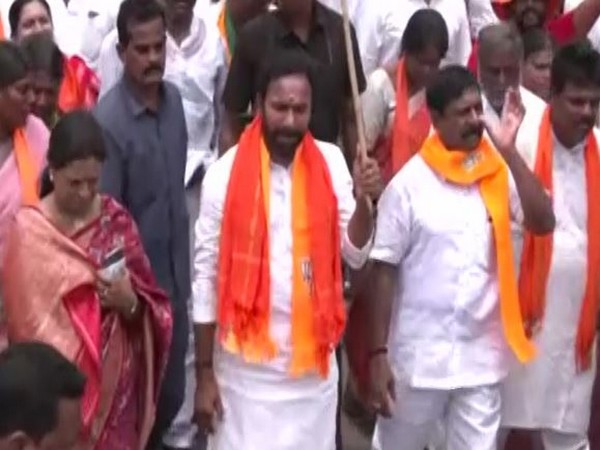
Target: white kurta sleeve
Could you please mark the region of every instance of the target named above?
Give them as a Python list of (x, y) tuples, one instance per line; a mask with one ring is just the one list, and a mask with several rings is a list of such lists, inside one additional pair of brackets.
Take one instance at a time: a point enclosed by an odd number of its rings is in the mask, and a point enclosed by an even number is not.
[(399, 57), (402, 37), (404, 30), (400, 27), (398, 19), (395, 14), (395, 9), (386, 1), (382, 1), (378, 7), (384, 9), (382, 12), (382, 19), (380, 23), (380, 29), (379, 34), (381, 38), (380, 62), (379, 67), (383, 67), (397, 62)]
[(370, 256), (371, 259), (394, 265), (398, 265), (403, 259), (409, 247), (411, 223), (412, 221), (412, 209), (409, 196), (403, 181), (402, 170), (392, 180), (387, 186), (379, 200), (378, 207), (377, 225), (373, 247)]
[(372, 244), (372, 236), (368, 241), (366, 245), (362, 248), (357, 248), (351, 241), (348, 235), (348, 224), (356, 208), (356, 204), (353, 193), (353, 181), (342, 153), (340, 149), (330, 144), (320, 143), (318, 144), (322, 149), (329, 168), (332, 181), (333, 188), (338, 201), (339, 223), (341, 242), (341, 251), (342, 257), (349, 266), (354, 269), (359, 269), (366, 263)]
[(224, 176), (223, 165), (223, 159), (233, 159), (226, 155), (222, 159), (209, 168), (204, 178), (202, 186), (199, 215), (195, 227), (195, 239), (193, 265), (193, 281), (192, 285), (193, 305), (193, 322), (197, 324), (212, 323), (216, 321), (217, 311), (217, 269), (219, 253), (219, 240), (228, 180), (228, 176)]
[(105, 37), (101, 45), (98, 61), (98, 66), (97, 73), (100, 79), (101, 85), (99, 97), (101, 98), (117, 84), (123, 73), (123, 66), (118, 54), (116, 47), (118, 40), (118, 35), (117, 30), (113, 30)]
[(468, 62), (472, 49), (472, 43), (470, 26), (466, 9), (466, 5), (463, 3), (457, 2), (457, 8), (456, 13), (458, 16), (458, 28), (450, 38), (450, 48), (446, 58), (448, 63), (466, 66)]

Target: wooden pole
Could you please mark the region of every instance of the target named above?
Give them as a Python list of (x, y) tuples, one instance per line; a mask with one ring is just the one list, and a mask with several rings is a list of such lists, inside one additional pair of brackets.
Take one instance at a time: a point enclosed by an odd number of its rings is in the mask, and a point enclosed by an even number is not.
[(351, 87), (352, 97), (358, 136), (358, 141), (357, 156), (366, 157), (367, 155), (365, 128), (361, 102), (358, 86), (358, 82), (356, 72), (356, 63), (352, 44), (350, 23), (348, 5), (348, 0), (341, 0), (341, 5), (343, 21), (344, 36), (348, 66)]

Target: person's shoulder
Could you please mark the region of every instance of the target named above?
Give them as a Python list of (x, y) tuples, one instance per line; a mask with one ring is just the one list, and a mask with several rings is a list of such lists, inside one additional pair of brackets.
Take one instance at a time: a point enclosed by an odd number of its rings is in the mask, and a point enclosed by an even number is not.
[(315, 138), (315, 143), (323, 156), (327, 164), (330, 169), (330, 171), (339, 169), (341, 165), (346, 166), (346, 161), (343, 153), (340, 147), (334, 144), (328, 142), (317, 140)]
[(38, 161), (43, 161), (47, 153), (50, 137), (50, 132), (45, 123), (41, 119), (34, 115), (30, 114), (27, 118), (25, 128), (25, 132), (30, 143), (31, 149), (37, 157)]
[(265, 35), (272, 31), (273, 27), (277, 22), (276, 12), (271, 11), (267, 11), (253, 18), (244, 24), (241, 29), (238, 38), (241, 42), (245, 38), (251, 38)]
[(228, 150), (213, 163), (208, 168), (203, 180), (203, 191), (210, 190), (216, 192), (220, 191), (219, 187), (226, 186), (228, 185), (229, 180), (237, 152), (238, 145), (236, 145)]
[(170, 81), (166, 80), (163, 80), (163, 87), (165, 96), (170, 100), (170, 99), (181, 100), (181, 95), (179, 90), (176, 86), (175, 84)]
[(530, 112), (536, 114), (543, 114), (548, 104), (541, 98), (526, 88), (521, 85), (520, 92), (522, 101), (526, 109), (526, 114)]
[(433, 173), (432, 169), (427, 164), (418, 152), (411, 158), (405, 164), (392, 178), (389, 184), (391, 188), (397, 191), (409, 191), (419, 187), (426, 183)]
[(123, 98), (121, 91), (121, 83), (119, 82), (108, 91), (105, 95), (100, 98), (93, 111), (93, 113), (97, 120), (102, 124), (105, 122), (111, 122), (115, 120), (119, 121), (120, 114), (114, 114), (121, 110)]

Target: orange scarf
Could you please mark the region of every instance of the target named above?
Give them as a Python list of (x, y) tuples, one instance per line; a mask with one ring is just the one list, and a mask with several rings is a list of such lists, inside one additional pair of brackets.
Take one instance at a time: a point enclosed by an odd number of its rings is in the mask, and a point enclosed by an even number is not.
[[(259, 364), (274, 358), (278, 350), (270, 335), (270, 317), (271, 305), (269, 228), (270, 160), (262, 135), (262, 119), (259, 115), (249, 126), (241, 137), (230, 175), (222, 222), (218, 274), (218, 317), (221, 339), (228, 350), (242, 355), (248, 361)], [(340, 244), (337, 201), (326, 162), (311, 135), (307, 134), (298, 149), (291, 168), (292, 178), (292, 229), (293, 241), (291, 258), (293, 263), (291, 332), (292, 354), (290, 373), (295, 377), (315, 370), (323, 377), (328, 375), (330, 354), (341, 338), (345, 323), (345, 312), (342, 289)]]
[(406, 73), (405, 58), (401, 58), (397, 70), (396, 95), (396, 104), (393, 133), (392, 156), (392, 176), (399, 171), (402, 167), (414, 154), (418, 152), (429, 133), (431, 124), (427, 108), (423, 107), (410, 118), (409, 117), (408, 107), (409, 103), (408, 80)]
[[(600, 209), (596, 203), (600, 197), (600, 161), (597, 143), (592, 130), (587, 137), (585, 152), (588, 218), (587, 282), (579, 322), (576, 341), (576, 362), (579, 370), (587, 370), (591, 365), (591, 351), (596, 331), (596, 316), (598, 309), (598, 287), (597, 282), (600, 275)], [(540, 323), (544, 315), (547, 283), (551, 264), (552, 254), (553, 235), (535, 236), (527, 232), (524, 239), (519, 286), (523, 315), (530, 334), (535, 326)], [(540, 126), (537, 152), (534, 171), (546, 189), (551, 193), (553, 188), (552, 172), (553, 162), (553, 137), (549, 106), (545, 112)]]
[(20, 128), (14, 131), (13, 137), (14, 155), (19, 173), (20, 182), (22, 197), (22, 201), (24, 205), (35, 205), (39, 201), (38, 188), (38, 175), (39, 169), (36, 164), (35, 159), (29, 147), (24, 129)]
[(0, 17), (0, 41), (2, 40), (6, 40), (6, 34), (5, 36), (4, 26), (1, 14)]
[(486, 138), (482, 139), (478, 148), (472, 152), (451, 151), (446, 148), (437, 133), (426, 140), (419, 154), (434, 171), (447, 180), (453, 183), (467, 186), (478, 182), (480, 192), (493, 226), (497, 263), (497, 271), (502, 321), (506, 340), (520, 362), (527, 362), (534, 356), (535, 348), (526, 336), (521, 315), (518, 294), (517, 283), (514, 266), (511, 237), (509, 206), (509, 175), (507, 166)]

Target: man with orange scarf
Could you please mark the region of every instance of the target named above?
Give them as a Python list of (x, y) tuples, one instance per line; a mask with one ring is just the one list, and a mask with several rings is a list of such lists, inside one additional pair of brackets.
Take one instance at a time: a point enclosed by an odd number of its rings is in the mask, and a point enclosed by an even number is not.
[(500, 383), (507, 374), (511, 353), (524, 363), (534, 356), (535, 350), (525, 333), (521, 316), (512, 250), (511, 227), (522, 224), (534, 234), (547, 234), (555, 228), (552, 204), (542, 186), (515, 149), (515, 137), (525, 113), (516, 90), (509, 90), (500, 124), (485, 124), (489, 135), (484, 135), (481, 92), (475, 77), (464, 67), (450, 66), (441, 70), (427, 89), (427, 103), (435, 132), (424, 143), (418, 155), (410, 160), (392, 180), (379, 200), (377, 229), (371, 257), (374, 263), (372, 309), (372, 337), (370, 353), (371, 401), (379, 416), (376, 432), (376, 448), (383, 450), (423, 450), (440, 422), (446, 426), (446, 450), (494, 450), (500, 419)]
[(286, 50), (275, 54), (263, 69), (258, 85), (260, 112), (243, 134), (237, 146), (230, 150), (208, 170), (204, 180), (199, 218), (196, 227), (194, 298), (194, 319), (196, 331), (198, 389), (196, 399), (196, 416), (200, 430), (211, 434), (208, 447), (217, 450), (233, 450), (259, 448), (266, 450), (334, 450), (335, 441), (338, 369), (333, 351), (342, 337), (345, 323), (341, 263), (343, 258), (354, 268), (362, 267), (368, 255), (373, 228), (371, 199), (379, 195), (381, 183), (377, 162), (366, 157), (356, 160), (352, 179), (339, 147), (314, 140), (307, 127), (310, 121), (314, 70), (302, 51)]
[(600, 194), (600, 160), (597, 141), (599, 134), (594, 128), (600, 101), (600, 55), (587, 43), (578, 43), (559, 49), (552, 66), (550, 103), (539, 125), (539, 135), (536, 147), (523, 149), (523, 156), (552, 197), (558, 227), (552, 235), (536, 237), (526, 232), (523, 238), (519, 287), (524, 319), (539, 351), (539, 356), (529, 365), (516, 368), (507, 379), (504, 389), (502, 426), (509, 428), (540, 430), (545, 450), (589, 449), (587, 430), (590, 423), (590, 407), (596, 370), (594, 358), (600, 270), (600, 210), (597, 205)]

